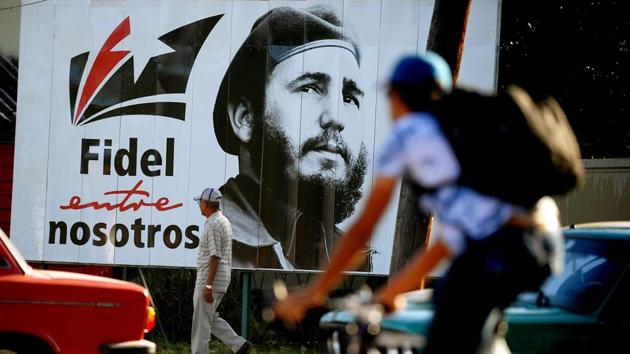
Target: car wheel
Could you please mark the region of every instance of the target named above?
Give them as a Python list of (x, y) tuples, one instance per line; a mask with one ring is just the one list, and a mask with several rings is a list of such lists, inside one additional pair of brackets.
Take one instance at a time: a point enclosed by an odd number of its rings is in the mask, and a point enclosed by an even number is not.
[(44, 342), (40, 339), (36, 337), (33, 337), (20, 334), (0, 334), (0, 354), (50, 354), (54, 354), (53, 350)]
[(27, 343), (15, 343), (8, 345), (0, 345), (0, 354), (37, 354), (41, 353), (42, 354), (55, 354), (48, 346), (40, 346), (34, 345)]
[(343, 329), (340, 329), (331, 331), (328, 337), (327, 342), (327, 354), (347, 354), (349, 347), (353, 341), (353, 337), (349, 336)]
[[(340, 339), (340, 331), (336, 330), (334, 330), (328, 336), (326, 345), (328, 354), (345, 354), (345, 349), (342, 345)], [(343, 351), (341, 350), (344, 349)]]

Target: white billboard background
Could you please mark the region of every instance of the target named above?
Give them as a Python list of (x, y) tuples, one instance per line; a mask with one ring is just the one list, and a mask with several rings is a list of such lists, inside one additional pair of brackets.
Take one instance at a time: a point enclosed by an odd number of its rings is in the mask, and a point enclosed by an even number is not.
[[(424, 52), (432, 13), (433, 1), (346, 0), (336, 1), (51, 1), (22, 8), (17, 130), (11, 238), (28, 260), (37, 261), (127, 265), (191, 267), (196, 265), (196, 249), (185, 247), (192, 242), (186, 235), (186, 229), (195, 226), (202, 229), (203, 219), (192, 197), (208, 186), (220, 186), (239, 173), (238, 157), (227, 154), (219, 147), (213, 132), (212, 111), (219, 86), (230, 61), (248, 34), (255, 20), (270, 9), (281, 6), (301, 8), (321, 4), (335, 8), (345, 23), (354, 27), (362, 51), (361, 76), (366, 90), (361, 112), (367, 116), (362, 132), (370, 155), (366, 181), (363, 186), (364, 196), (370, 188), (374, 167), (372, 162), (389, 130), (389, 109), (382, 87), (397, 58), (404, 54)], [(70, 123), (69, 75), (71, 57), (90, 51), (86, 72), (104, 42), (124, 18), (129, 17), (132, 34), (114, 48), (133, 50), (136, 76), (144, 60), (169, 50), (156, 38), (175, 29), (201, 19), (223, 14), (203, 44), (190, 73), (184, 98), (186, 112), (184, 121), (147, 115), (115, 117), (76, 127)], [(499, 0), (473, 1), (459, 80), (460, 84), (490, 90), (495, 87), (499, 21)], [(126, 211), (86, 208), (79, 210), (62, 210), (59, 206), (68, 204), (72, 196), (80, 196), (82, 204), (94, 201), (116, 204), (122, 201), (123, 195), (103, 195), (111, 191), (129, 190), (140, 181), (148, 197), (133, 196), (129, 201), (155, 203), (158, 198), (167, 197), (170, 205), (182, 203), (182, 207), (160, 212), (151, 206)], [(370, 245), (376, 251), (372, 259), (374, 273), (387, 274), (389, 270), (395, 222), (396, 198), (380, 223)], [(128, 149), (131, 136), (137, 138), (137, 174), (133, 176), (118, 176), (112, 163), (110, 175), (103, 174), (104, 140), (111, 140), (112, 161), (117, 149)], [(141, 154), (149, 149), (156, 149), (162, 157), (161, 176), (153, 177), (143, 176), (139, 163)], [(81, 139), (99, 139), (100, 146), (91, 148), (90, 153), (98, 153), (100, 159), (89, 162), (89, 174), (80, 174)], [(95, 227), (107, 234), (116, 223), (128, 229), (128, 242), (118, 246), (95, 235)], [(60, 243), (59, 234), (51, 241), (51, 222), (64, 222), (67, 226), (66, 244)], [(174, 138), (173, 176), (166, 176), (167, 138)], [(153, 243), (150, 247), (149, 227), (155, 229)], [(342, 231), (354, 217), (338, 225)], [(133, 227), (136, 219), (141, 219), (142, 226)], [(115, 236), (120, 241), (124, 232), (120, 231)], [(360, 201), (354, 215), (362, 208)]]

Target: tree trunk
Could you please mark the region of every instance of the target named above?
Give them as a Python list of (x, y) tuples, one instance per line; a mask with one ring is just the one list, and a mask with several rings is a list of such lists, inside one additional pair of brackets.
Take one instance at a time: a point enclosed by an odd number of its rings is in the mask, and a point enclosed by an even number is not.
[(427, 50), (432, 51), (442, 56), (451, 67), (453, 75), (453, 83), (456, 83), (460, 67), (461, 59), (469, 14), (471, 0), (436, 0), (427, 45)]
[[(427, 50), (435, 52), (441, 55), (451, 67), (453, 74), (453, 83), (457, 81), (466, 30), (471, 0), (435, 0), (434, 8), (427, 46)], [(420, 212), (417, 201), (419, 195), (413, 186), (415, 184), (406, 176), (402, 181), (397, 217), (395, 236), (395, 241), (393, 247), (390, 274), (398, 272), (416, 252), (420, 248), (425, 246), (428, 241), (431, 217)]]

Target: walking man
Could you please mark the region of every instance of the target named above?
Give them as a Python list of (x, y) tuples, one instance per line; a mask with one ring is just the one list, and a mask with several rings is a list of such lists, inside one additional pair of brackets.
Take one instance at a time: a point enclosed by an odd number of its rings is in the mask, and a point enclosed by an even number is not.
[(230, 283), (232, 260), (232, 229), (229, 221), (220, 211), (221, 194), (219, 190), (214, 188), (206, 188), (199, 197), (193, 199), (198, 202), (201, 213), (206, 219), (198, 250), (197, 267), (197, 274), (193, 299), (194, 312), (192, 325), (191, 342), (192, 354), (209, 354), (209, 344), (212, 333), (234, 352), (238, 354), (248, 353), (251, 346), (249, 342), (235, 333), (227, 321), (219, 317), (217, 309)]

